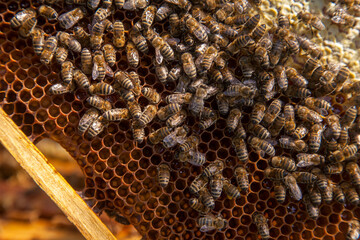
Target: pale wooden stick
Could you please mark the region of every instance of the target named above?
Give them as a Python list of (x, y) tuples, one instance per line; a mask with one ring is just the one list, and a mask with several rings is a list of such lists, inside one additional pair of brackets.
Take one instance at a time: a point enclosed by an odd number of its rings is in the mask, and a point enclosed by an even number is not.
[(114, 240), (116, 239), (106, 226), (101, 221), (97, 216), (86, 204), (70, 185), (66, 181), (47, 160), (43, 155), (6, 114), (0, 107), (0, 141), (34, 180), (59, 207), (73, 224), (77, 227), (86, 239), (103, 240)]

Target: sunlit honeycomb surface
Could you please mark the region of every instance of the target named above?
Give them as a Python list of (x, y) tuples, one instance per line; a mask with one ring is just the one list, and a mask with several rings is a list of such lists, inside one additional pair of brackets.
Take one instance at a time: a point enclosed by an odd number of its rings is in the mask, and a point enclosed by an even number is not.
[[(20, 8), (35, 7), (41, 6), (39, 1), (0, 1), (0, 64), (1, 88), (0, 95), (2, 108), (20, 128), (34, 143), (44, 138), (50, 138), (60, 143), (77, 161), (86, 176), (85, 182), (84, 197), (95, 211), (114, 209), (127, 218), (146, 239), (258, 239), (257, 227), (252, 222), (252, 212), (257, 211), (264, 212), (270, 227), (270, 236), (274, 239), (345, 239), (349, 221), (355, 217), (360, 219), (360, 208), (350, 205), (344, 205), (334, 202), (330, 205), (323, 203), (320, 207), (320, 217), (315, 221), (309, 218), (303, 203), (296, 202), (287, 196), (285, 203), (280, 204), (275, 200), (271, 181), (264, 178), (264, 171), (268, 166), (267, 159), (263, 159), (255, 152), (249, 152), (250, 161), (245, 165), (249, 173), (250, 187), (248, 194), (236, 200), (227, 198), (224, 193), (217, 201), (213, 213), (219, 213), (229, 222), (229, 226), (222, 231), (200, 232), (196, 222), (199, 216), (198, 212), (190, 208), (188, 200), (192, 197), (188, 188), (195, 177), (201, 173), (201, 168), (182, 163), (174, 159), (173, 151), (166, 149), (160, 144), (153, 146), (145, 141), (139, 145), (134, 144), (129, 122), (112, 123), (99, 135), (92, 140), (78, 134), (77, 127), (80, 118), (90, 106), (84, 101), (89, 95), (83, 90), (79, 89), (72, 93), (50, 96), (47, 92), (51, 85), (61, 81), (59, 76), (60, 66), (54, 63), (48, 67), (40, 63), (39, 57), (34, 54), (31, 39), (22, 39), (15, 30), (11, 29), (9, 21)], [(234, 184), (233, 169), (239, 163), (235, 152), (231, 145), (231, 137), (225, 133), (225, 119), (220, 118), (215, 125), (204, 131), (200, 131), (194, 117), (188, 117), (187, 124), (191, 127), (191, 131), (200, 135), (199, 151), (206, 153), (207, 163), (221, 158), (227, 164), (222, 174)], [(157, 81), (152, 63), (153, 50), (148, 57), (140, 53), (141, 59), (140, 66), (136, 69), (144, 86), (153, 87), (164, 97), (171, 93), (175, 84), (164, 85)], [(163, 190), (156, 181), (157, 167), (160, 163), (168, 163), (171, 167), (171, 177), (169, 185)], [(130, 29), (132, 23), (139, 20), (139, 13), (118, 10), (109, 19), (123, 21), (126, 29)], [(54, 35), (58, 30), (62, 30), (57, 23), (49, 22), (44, 17), (38, 17), (38, 24), (48, 35)], [(135, 70), (128, 67), (125, 51), (118, 51), (116, 70)], [(337, 96), (332, 99), (333, 107), (342, 113), (343, 96)], [(112, 102), (113, 107), (125, 107), (125, 102), (119, 101), (117, 94), (106, 98)], [(144, 129), (147, 136), (151, 130), (160, 128), (164, 123), (154, 121)], [(331, 179), (336, 183), (343, 180), (350, 181), (349, 175), (345, 172), (339, 176), (333, 175)], [(234, 58), (228, 63), (237, 75), (242, 73)], [(244, 108), (242, 122), (246, 126), (251, 108)], [(167, 23), (155, 23), (154, 27), (159, 33), (167, 27)], [(212, 97), (205, 105), (218, 109)], [(54, 6), (60, 14), (69, 10), (71, 6), (63, 8)], [(139, 101), (143, 107), (149, 103), (142, 96)], [(85, 19), (80, 22), (85, 28), (90, 21)], [(284, 151), (277, 147), (275, 155), (279, 155)], [(79, 56), (75, 54), (69, 57), (73, 60)], [(159, 106), (166, 105), (160, 102)]]

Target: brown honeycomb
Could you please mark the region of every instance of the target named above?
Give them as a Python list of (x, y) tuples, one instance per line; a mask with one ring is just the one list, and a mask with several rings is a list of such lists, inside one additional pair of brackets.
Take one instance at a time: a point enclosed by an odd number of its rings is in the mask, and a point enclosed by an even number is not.
[[(272, 182), (264, 177), (264, 171), (268, 166), (267, 159), (263, 159), (255, 152), (249, 152), (250, 161), (245, 165), (251, 177), (249, 193), (238, 199), (229, 199), (223, 194), (216, 202), (214, 212), (219, 213), (229, 222), (229, 227), (221, 231), (201, 232), (197, 226), (198, 212), (190, 208), (188, 200), (192, 197), (188, 188), (195, 177), (201, 173), (201, 168), (176, 161), (172, 152), (159, 145), (150, 145), (146, 141), (136, 146), (131, 135), (130, 122), (112, 123), (99, 135), (93, 139), (89, 139), (77, 133), (77, 126), (80, 118), (90, 106), (84, 100), (89, 96), (81, 88), (72, 93), (51, 96), (46, 93), (51, 85), (60, 81), (58, 73), (61, 67), (57, 64), (46, 66), (41, 64), (39, 58), (34, 53), (30, 39), (22, 39), (15, 30), (11, 29), (9, 22), (19, 8), (39, 7), (39, 1), (14, 1), (0, 1), (0, 46), (1, 105), (4, 110), (27, 136), (35, 143), (47, 137), (53, 139), (61, 144), (77, 161), (86, 176), (83, 195), (96, 212), (108, 209), (114, 209), (129, 220), (146, 239), (257, 239), (258, 235), (256, 227), (252, 220), (253, 211), (263, 211), (270, 225), (270, 236), (274, 239), (345, 239), (349, 221), (355, 217), (360, 219), (360, 208), (348, 204), (342, 205), (335, 202), (329, 205), (324, 203), (320, 206), (320, 216), (316, 221), (309, 218), (303, 203), (294, 201), (288, 197), (283, 204), (279, 204), (274, 197)], [(239, 163), (235, 152), (231, 145), (231, 136), (225, 133), (225, 119), (220, 118), (215, 125), (201, 132), (194, 118), (189, 117), (187, 123), (191, 130), (200, 135), (199, 151), (205, 153), (208, 163), (218, 158), (225, 161), (226, 166), (223, 172), (224, 177), (231, 179), (234, 184), (233, 169)], [(163, 85), (157, 81), (151, 61), (151, 56), (145, 56), (140, 52), (141, 63), (137, 70), (143, 85), (155, 88), (164, 97), (174, 89), (174, 84)], [(157, 165), (164, 162), (171, 166), (171, 177), (169, 185), (163, 189), (156, 183)], [(139, 15), (134, 12), (116, 11), (112, 18), (122, 20), (127, 30), (131, 27), (132, 22), (139, 20)], [(39, 17), (38, 26), (44, 29), (47, 34), (53, 34), (60, 29), (59, 25)], [(127, 65), (126, 52), (117, 52), (117, 69), (132, 70)], [(345, 98), (339, 95), (331, 101), (340, 114)], [(334, 183), (351, 179), (345, 171), (341, 176), (332, 176)], [(163, 125), (153, 121), (145, 130), (146, 136), (153, 129), (158, 129)], [(116, 107), (125, 107), (124, 102), (118, 101), (115, 96), (106, 97)], [(236, 74), (242, 72), (233, 58), (229, 63), (229, 67), (233, 68)], [(167, 24), (156, 23), (154, 27), (160, 34)], [(215, 100), (205, 103), (216, 109)], [(242, 120), (245, 127), (249, 119), (245, 114)], [(144, 106), (149, 103), (142, 97), (139, 102)], [(250, 109), (243, 108), (243, 113), (250, 113)], [(277, 155), (281, 154), (282, 149), (276, 148)], [(58, 6), (59, 14), (70, 9), (61, 10)]]

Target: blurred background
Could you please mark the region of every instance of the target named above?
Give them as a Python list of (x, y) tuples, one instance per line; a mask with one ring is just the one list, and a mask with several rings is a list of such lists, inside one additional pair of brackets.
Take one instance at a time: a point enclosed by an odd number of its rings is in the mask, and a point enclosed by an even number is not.
[[(84, 238), (78, 230), (72, 224), (55, 204), (51, 200), (34, 182), (4, 147), (0, 144), (0, 240), (7, 240), (83, 240)], [(84, 182), (82, 173), (77, 164), (65, 150), (57, 143), (49, 139), (44, 139), (36, 145), (49, 161), (62, 175), (76, 191), (82, 190)], [(110, 230), (118, 239), (127, 240), (138, 240), (142, 238), (133, 227), (122, 225), (113, 219), (108, 217), (106, 213), (101, 213), (100, 218)]]

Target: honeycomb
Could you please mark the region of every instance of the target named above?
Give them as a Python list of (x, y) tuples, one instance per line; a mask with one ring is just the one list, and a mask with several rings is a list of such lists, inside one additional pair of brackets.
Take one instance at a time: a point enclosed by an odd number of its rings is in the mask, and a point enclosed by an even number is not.
[[(114, 210), (126, 218), (147, 239), (258, 239), (257, 227), (252, 220), (252, 214), (256, 211), (263, 212), (269, 223), (271, 239), (345, 239), (348, 228), (348, 222), (355, 218), (360, 218), (360, 207), (334, 202), (330, 204), (322, 203), (319, 217), (316, 221), (309, 218), (303, 203), (295, 201), (289, 197), (280, 205), (274, 198), (273, 183), (265, 178), (264, 171), (268, 166), (268, 160), (259, 156), (258, 152), (250, 151), (246, 167), (250, 177), (250, 185), (249, 192), (237, 199), (229, 199), (223, 194), (217, 201), (213, 211), (222, 215), (230, 225), (223, 230), (202, 233), (196, 223), (200, 213), (189, 207), (189, 200), (192, 196), (188, 188), (197, 175), (202, 172), (202, 168), (177, 161), (173, 152), (158, 144), (154, 146), (146, 142), (135, 144), (130, 128), (130, 122), (126, 121), (119, 123), (111, 122), (105, 130), (92, 140), (79, 134), (77, 128), (80, 118), (90, 107), (85, 101), (88, 95), (84, 90), (78, 88), (75, 92), (61, 95), (48, 95), (48, 89), (55, 83), (60, 82), (60, 66), (54, 63), (48, 66), (41, 64), (39, 56), (34, 54), (31, 39), (20, 38), (17, 31), (10, 27), (9, 21), (19, 9), (31, 7), (37, 8), (41, 4), (39, 0), (23, 1), (0, 1), (0, 66), (1, 86), (0, 95), (2, 108), (34, 144), (45, 138), (51, 138), (59, 143), (76, 159), (86, 178), (83, 196), (95, 212), (106, 210)], [(216, 124), (201, 132), (194, 117), (189, 116), (186, 122), (193, 132), (200, 135), (199, 151), (206, 154), (207, 164), (217, 159), (225, 161), (223, 175), (234, 183), (233, 170), (240, 163), (231, 144), (231, 136), (225, 131), (226, 119), (220, 117)], [(164, 97), (171, 93), (176, 86), (172, 83), (164, 85), (157, 80), (152, 63), (153, 51), (146, 55), (140, 54), (140, 67), (131, 69), (127, 63), (125, 51), (118, 51), (116, 68), (125, 71), (136, 70), (140, 77), (142, 85), (154, 88)], [(122, 21), (126, 29), (130, 29), (133, 23), (140, 19), (139, 13), (118, 10), (109, 19), (113, 22), (116, 18)], [(162, 163), (167, 163), (171, 168), (170, 184), (162, 189), (156, 181), (157, 166)], [(58, 24), (39, 16), (38, 24), (47, 34), (53, 35), (62, 28)], [(343, 95), (337, 95), (330, 101), (339, 114), (343, 112), (343, 105), (346, 99)], [(345, 171), (340, 175), (333, 175), (331, 179), (336, 183), (351, 180)], [(125, 107), (125, 103), (114, 96), (109, 96), (105, 98), (118, 108)], [(242, 73), (235, 59), (229, 59), (228, 64), (237, 76)], [(145, 128), (145, 134), (162, 127), (163, 123), (153, 122)], [(242, 122), (246, 127), (251, 109), (244, 106)], [(157, 23), (153, 26), (160, 34), (167, 26), (166, 22)], [(216, 101), (211, 99), (204, 104), (217, 110)], [(58, 7), (59, 14), (70, 10), (71, 6)], [(149, 103), (144, 97), (140, 97), (139, 102), (143, 107)], [(283, 150), (277, 146), (275, 154), (280, 155)], [(69, 59), (78, 60), (80, 56), (73, 54)], [(91, 21), (87, 19), (81, 22), (85, 26)]]

